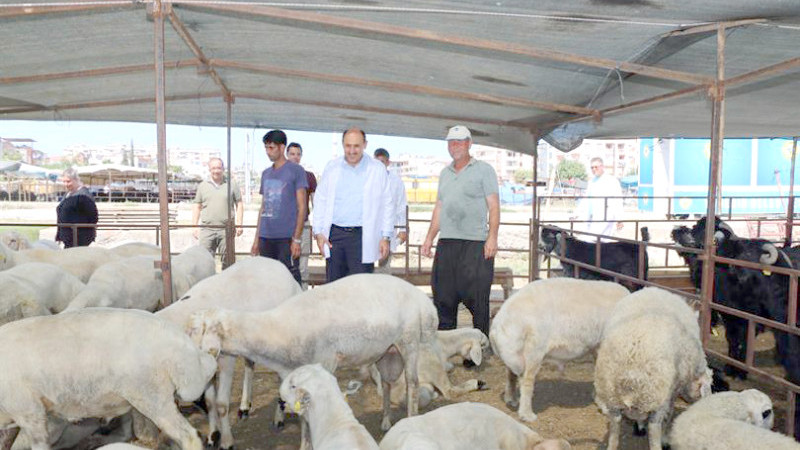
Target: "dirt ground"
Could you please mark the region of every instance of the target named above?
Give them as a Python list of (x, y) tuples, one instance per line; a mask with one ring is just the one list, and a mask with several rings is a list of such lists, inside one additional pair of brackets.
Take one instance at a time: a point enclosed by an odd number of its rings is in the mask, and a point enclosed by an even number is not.
[[(606, 420), (593, 402), (593, 386), (594, 364), (590, 356), (567, 365), (562, 375), (553, 367), (544, 367), (539, 373), (535, 386), (533, 408), (539, 419), (530, 426), (545, 438), (565, 438), (575, 450), (605, 449), (607, 427)], [(300, 434), (297, 419), (290, 419), (283, 431), (275, 432), (270, 427), (279, 381), (277, 375), (260, 368), (256, 370), (253, 404), (250, 417), (243, 421), (232, 415), (236, 449), (270, 449), (291, 450), (299, 448)], [(450, 377), (456, 384), (475, 377), (488, 383), (488, 390), (469, 393), (448, 401), (440, 398), (419, 411), (423, 413), (451, 403), (466, 401), (487, 403), (516, 418), (516, 411), (509, 410), (502, 399), (506, 374), (502, 361), (496, 356), (490, 356), (479, 368), (467, 369), (457, 365)], [(347, 399), (356, 417), (379, 443), (384, 434), (380, 429), (381, 403), (371, 382), (367, 382), (358, 393)], [(741, 390), (754, 387), (766, 392), (775, 401), (776, 415), (775, 430), (782, 430), (785, 425), (785, 394), (772, 385), (761, 382), (752, 377), (746, 382), (728, 379), (733, 390)], [(774, 342), (769, 332), (758, 336), (756, 362), (773, 373), (781, 373), (781, 368), (774, 363), (773, 350)], [(646, 437), (633, 436), (631, 422), (623, 426), (620, 449), (625, 450), (644, 450), (648, 448)], [(237, 370), (231, 409), (235, 412), (239, 406), (242, 368), (240, 364)], [(343, 370), (336, 373), (342, 389), (348, 381), (358, 377), (357, 371)], [(204, 416), (196, 413), (191, 416), (192, 423), (205, 435), (207, 427)], [(393, 424), (405, 416), (405, 407), (395, 407), (392, 411)], [(468, 311), (462, 310), (459, 319), (459, 326), (468, 326), (471, 321)], [(713, 347), (721, 352), (725, 347), (724, 337), (714, 337)], [(682, 411), (686, 405), (679, 401), (677, 408)]]

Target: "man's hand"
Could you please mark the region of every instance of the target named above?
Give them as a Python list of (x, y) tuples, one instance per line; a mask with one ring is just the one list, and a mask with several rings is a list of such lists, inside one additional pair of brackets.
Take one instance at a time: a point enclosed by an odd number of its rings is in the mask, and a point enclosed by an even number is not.
[(390, 239), (382, 238), (379, 245), (380, 255), (380, 260), (384, 260), (389, 256), (390, 250)]
[(484, 255), (485, 259), (491, 259), (496, 255), (498, 247), (497, 241), (497, 237), (489, 237), (485, 243), (484, 248)]
[(290, 247), (292, 260), (293, 259), (297, 259), (300, 257), (301, 253), (301, 244), (297, 242), (293, 239)]
[(194, 228), (192, 234), (194, 239), (199, 239), (199, 230), (198, 228)]
[(328, 249), (332, 248), (332, 244), (329, 241), (325, 236), (321, 234), (317, 234), (315, 237), (318, 247), (318, 248), (320, 252), (323, 256), (324, 257), (326, 253), (324, 249), (327, 247)]
[(241, 226), (236, 228), (236, 235), (237, 237), (242, 235), (243, 233), (243, 229)]
[(624, 223), (622, 222), (617, 222), (616, 227), (617, 230), (622, 230), (624, 226)]
[(251, 248), (250, 254), (253, 256), (258, 256), (259, 254), (259, 242), (257, 237)]
[(402, 231), (397, 234), (398, 242), (400, 244), (407, 242), (408, 235), (406, 231)]
[(433, 257), (433, 254), (431, 250), (432, 245), (432, 241), (427, 239), (426, 239), (421, 248), (420, 251), (422, 255), (431, 258)]

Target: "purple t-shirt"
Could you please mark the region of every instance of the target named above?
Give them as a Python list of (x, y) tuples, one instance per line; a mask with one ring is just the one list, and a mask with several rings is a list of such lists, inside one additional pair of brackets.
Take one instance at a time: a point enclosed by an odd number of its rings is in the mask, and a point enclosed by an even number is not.
[(288, 161), (277, 170), (270, 166), (262, 172), (260, 193), (262, 197), (263, 211), (259, 231), (259, 237), (270, 239), (288, 239), (292, 237), (297, 223), (297, 211), (296, 190), (309, 188), (305, 171), (299, 164)]

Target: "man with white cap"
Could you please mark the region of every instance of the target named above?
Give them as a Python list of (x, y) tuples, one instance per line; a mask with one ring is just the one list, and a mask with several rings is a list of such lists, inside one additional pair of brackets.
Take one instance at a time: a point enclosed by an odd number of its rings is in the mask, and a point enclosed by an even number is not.
[(488, 336), (489, 328), (489, 296), (492, 282), (497, 243), (500, 213), (497, 176), (493, 167), (484, 162), (473, 159), (469, 153), (472, 143), (471, 133), (464, 125), (451, 127), (446, 138), (453, 162), (441, 171), (436, 202), (427, 236), (420, 251), (427, 256), (432, 257), (431, 248), (437, 233), (441, 232), (434, 259), (431, 284), (439, 318), (439, 329), (456, 329), (458, 303), (463, 302), (473, 315), (473, 326)]

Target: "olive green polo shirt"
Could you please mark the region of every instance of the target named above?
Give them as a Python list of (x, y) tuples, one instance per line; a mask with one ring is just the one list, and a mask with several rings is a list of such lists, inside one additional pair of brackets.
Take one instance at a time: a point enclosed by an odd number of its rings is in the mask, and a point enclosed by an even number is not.
[[(198, 184), (194, 201), (192, 202), (200, 204), (201, 208), (200, 217), (200, 224), (205, 225), (223, 225), (227, 222), (228, 216), (228, 212), (226, 208), (227, 181), (217, 185), (208, 179)], [(234, 181), (231, 185), (231, 217), (234, 218), (233, 214), (235, 205), (242, 199), (240, 189)]]
[(498, 193), (498, 183), (495, 171), (491, 165), (473, 158), (460, 172), (456, 173), (452, 163), (443, 169), (440, 175), (437, 198), (443, 204), (439, 214), (440, 228), (440, 238), (485, 241), (488, 236), (488, 206), (486, 200), (487, 196)]

